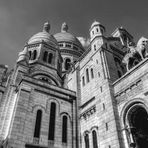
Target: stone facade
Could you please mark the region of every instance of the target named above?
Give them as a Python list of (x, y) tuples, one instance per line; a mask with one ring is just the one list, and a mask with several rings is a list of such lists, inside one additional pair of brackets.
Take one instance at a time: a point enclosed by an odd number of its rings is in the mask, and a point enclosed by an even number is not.
[[(136, 45), (132, 36), (123, 28), (117, 28), (110, 37), (105, 36), (106, 29), (103, 25), (96, 21), (91, 25), (90, 32), (89, 46), (83, 39), (83, 44), (81, 44), (83, 38), (81, 36), (81, 40), (68, 32), (68, 27), (66, 23), (62, 24), (61, 32), (54, 35), (49, 34), (50, 26), (48, 22), (44, 24), (43, 31), (32, 36), (24, 47), (24, 50), (19, 53), (19, 57), (13, 70), (9, 71), (7, 66), (0, 64), (0, 141), (1, 147), (6, 148), (95, 148), (147, 148), (148, 144), (147, 140), (148, 134), (148, 82), (148, 56), (147, 39), (142, 37)], [(86, 49), (86, 44), (88, 45)]]

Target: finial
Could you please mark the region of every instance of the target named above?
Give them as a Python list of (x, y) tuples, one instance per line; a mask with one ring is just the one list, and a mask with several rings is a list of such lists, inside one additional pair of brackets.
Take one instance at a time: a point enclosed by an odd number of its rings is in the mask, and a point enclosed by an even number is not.
[(48, 32), (49, 32), (50, 28), (50, 26), (49, 22), (46, 22), (45, 24), (44, 22), (43, 31)]
[(67, 32), (68, 30), (68, 26), (64, 21), (63, 25), (62, 23), (61, 32)]

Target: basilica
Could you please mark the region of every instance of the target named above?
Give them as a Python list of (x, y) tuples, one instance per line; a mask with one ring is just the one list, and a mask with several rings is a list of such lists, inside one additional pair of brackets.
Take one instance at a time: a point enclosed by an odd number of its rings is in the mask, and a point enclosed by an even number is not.
[(134, 38), (124, 27), (119, 27), (110, 35), (106, 35), (106, 29), (99, 21), (94, 21), (88, 30), (89, 38), (77, 37), (72, 34), (68, 29), (68, 25), (63, 23), (60, 32), (52, 35), (50, 32), (50, 24), (46, 22), (40, 32), (35, 34), (28, 40), (19, 54), (14, 67), (10, 69), (5, 65), (0, 65), (0, 148), (148, 148), (148, 38), (142, 37), (135, 43)]

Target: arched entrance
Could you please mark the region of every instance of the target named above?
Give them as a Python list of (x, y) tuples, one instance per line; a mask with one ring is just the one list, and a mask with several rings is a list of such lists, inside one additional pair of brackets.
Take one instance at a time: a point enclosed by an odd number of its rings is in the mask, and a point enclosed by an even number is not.
[(145, 108), (141, 105), (135, 105), (131, 107), (128, 111), (126, 117), (126, 123), (127, 129), (126, 127), (127, 133), (127, 135), (130, 147), (133, 148), (148, 148), (148, 114)]

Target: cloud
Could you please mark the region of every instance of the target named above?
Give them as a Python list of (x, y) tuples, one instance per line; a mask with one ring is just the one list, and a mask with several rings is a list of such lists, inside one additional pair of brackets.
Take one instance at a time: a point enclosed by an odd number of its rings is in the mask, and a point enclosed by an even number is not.
[(102, 23), (106, 28), (108, 34), (112, 32), (116, 27), (124, 26), (131, 34), (137, 38), (143, 35), (143, 36), (147, 37), (148, 31), (147, 27), (148, 25), (147, 17), (148, 11), (147, 7), (148, 1), (140, 0), (142, 1), (134, 1), (134, 8), (133, 5), (133, 1), (126, 0), (122, 1), (118, 0), (111, 1), (107, 0), (92, 0), (94, 1), (86, 0), (32, 0), (28, 1), (22, 0), (0, 0), (0, 63), (5, 63), (9, 65), (13, 65), (11, 63), (16, 60), (18, 52), (22, 49), (26, 41), (34, 34), (41, 31), (43, 23), (48, 20), (51, 24), (51, 33), (54, 34), (60, 31), (61, 24), (65, 21), (69, 24), (71, 32), (76, 36), (85, 36), (86, 38), (79, 37), (80, 42), (85, 46), (89, 46), (89, 41), (87, 37), (89, 34), (89, 28), (94, 19), (95, 19)]
[(77, 37), (80, 42), (85, 49), (89, 46), (90, 42), (90, 40), (86, 38), (82, 37)]

